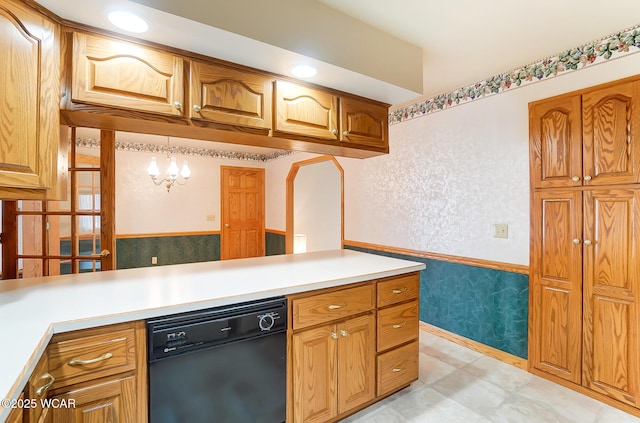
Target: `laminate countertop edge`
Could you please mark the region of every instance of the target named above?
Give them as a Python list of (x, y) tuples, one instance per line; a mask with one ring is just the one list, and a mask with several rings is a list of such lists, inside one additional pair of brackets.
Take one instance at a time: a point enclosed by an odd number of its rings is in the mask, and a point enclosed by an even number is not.
[[(53, 334), (184, 312), (343, 285), (419, 271), (426, 267), (423, 263), (415, 262), (348, 250), (332, 250), (311, 253), (141, 268), (82, 274), (0, 281), (0, 319), (4, 344), (0, 354), (0, 399), (17, 399)], [(5, 421), (11, 409), (1, 407), (0, 421)]]

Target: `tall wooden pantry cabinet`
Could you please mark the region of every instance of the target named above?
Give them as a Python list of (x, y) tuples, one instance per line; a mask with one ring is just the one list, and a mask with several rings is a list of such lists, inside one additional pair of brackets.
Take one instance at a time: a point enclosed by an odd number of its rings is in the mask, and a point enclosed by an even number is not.
[(638, 303), (640, 284), (640, 77), (635, 77), (531, 103), (529, 107), (531, 200), (531, 231), (529, 360), (531, 371), (637, 414), (640, 406), (640, 310)]

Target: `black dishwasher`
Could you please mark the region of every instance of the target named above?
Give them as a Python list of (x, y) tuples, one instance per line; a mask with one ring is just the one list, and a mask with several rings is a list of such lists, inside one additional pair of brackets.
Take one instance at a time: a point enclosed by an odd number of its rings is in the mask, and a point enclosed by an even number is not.
[(286, 407), (286, 346), (287, 302), (285, 297), (279, 297), (151, 319), (147, 321), (148, 338), (149, 386), (149, 423), (244, 423), (279, 423), (285, 421)]

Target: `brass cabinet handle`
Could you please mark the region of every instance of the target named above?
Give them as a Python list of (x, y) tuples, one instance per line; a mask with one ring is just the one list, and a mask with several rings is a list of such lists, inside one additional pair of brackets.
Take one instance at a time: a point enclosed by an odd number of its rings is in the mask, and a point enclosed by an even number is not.
[(338, 339), (338, 336), (336, 332), (331, 332), (331, 337), (334, 339)]
[(50, 373), (46, 372), (39, 378), (42, 379), (49, 379), (49, 381), (35, 391), (37, 396), (41, 396), (46, 393), (47, 390), (52, 386), (55, 381), (55, 379)]
[(201, 106), (197, 105), (193, 105), (193, 110), (197, 113), (199, 113), (201, 110)]
[(409, 289), (406, 287), (405, 287), (401, 289), (393, 289), (392, 292), (394, 294), (400, 294), (405, 292)]
[(328, 306), (328, 309), (331, 310), (339, 309), (344, 307), (348, 305), (347, 304), (346, 302), (340, 305), (333, 305), (333, 304)]
[(404, 322), (400, 324), (396, 324), (392, 325), (393, 330), (394, 329), (397, 329), (405, 327), (407, 325), (407, 321), (404, 321)]
[(403, 370), (402, 368), (394, 368), (393, 367), (392, 372), (396, 373), (399, 372)]
[(346, 337), (348, 334), (349, 333), (345, 330), (341, 330), (340, 333), (343, 337)]
[(67, 364), (71, 366), (84, 365), (91, 364), (109, 359), (113, 357), (112, 353), (109, 352), (93, 359), (84, 360), (74, 359), (70, 360)]
[(182, 106), (180, 102), (176, 101), (174, 102), (174, 106), (177, 110), (181, 110)]
[(103, 249), (105, 250), (103, 250), (98, 254), (102, 257), (109, 257), (111, 254), (109, 250)]

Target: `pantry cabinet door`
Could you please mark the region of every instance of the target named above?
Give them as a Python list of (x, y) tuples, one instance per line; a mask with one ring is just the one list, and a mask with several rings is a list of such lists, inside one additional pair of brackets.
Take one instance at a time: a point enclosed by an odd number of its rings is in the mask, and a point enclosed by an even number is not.
[(597, 90), (583, 95), (583, 126), (584, 152), (583, 161), (585, 185), (598, 185), (636, 183), (640, 182), (640, 81), (633, 81)]
[(582, 181), (581, 95), (572, 95), (534, 103), (529, 105), (530, 155), (531, 182), (533, 187), (540, 188), (582, 186)]
[(589, 388), (631, 405), (640, 406), (640, 312), (638, 305), (638, 292), (640, 285), (640, 190), (586, 191), (584, 195), (585, 224), (584, 257), (584, 343), (583, 384)]
[(575, 191), (564, 192), (536, 192), (533, 201), (533, 223), (532, 228), (533, 248), (531, 260), (530, 317), (529, 337), (530, 343), (529, 359), (533, 368), (546, 372), (566, 380), (579, 384), (581, 379), (582, 302), (582, 193)]

